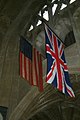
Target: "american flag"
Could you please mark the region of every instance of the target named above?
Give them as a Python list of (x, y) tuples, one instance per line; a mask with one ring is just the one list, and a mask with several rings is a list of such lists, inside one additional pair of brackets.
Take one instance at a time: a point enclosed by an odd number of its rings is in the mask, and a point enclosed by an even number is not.
[(43, 84), (42, 73), (43, 75), (42, 68), (42, 56), (39, 51), (30, 44), (26, 39), (21, 36), (20, 41), (20, 76), (27, 80), (29, 83), (29, 84), (34, 85), (35, 85), (40, 89), (38, 90), (43, 91)]
[(72, 97), (74, 97), (75, 96), (73, 90), (72, 91), (72, 86), (69, 79), (69, 75), (67, 66), (64, 54), (64, 45), (59, 39), (45, 23), (45, 33), (46, 45), (46, 49), (47, 65), (47, 73), (46, 82), (51, 84), (58, 89), (63, 93), (64, 93)]

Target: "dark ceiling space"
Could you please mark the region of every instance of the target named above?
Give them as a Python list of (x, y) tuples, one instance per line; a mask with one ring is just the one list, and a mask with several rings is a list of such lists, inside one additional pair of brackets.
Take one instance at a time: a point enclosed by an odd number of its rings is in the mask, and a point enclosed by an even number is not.
[[(28, 114), (28, 110), (25, 110), (23, 115), (21, 116), (20, 120), (28, 120), (26, 119), (33, 120), (80, 120), (80, 74), (77, 75), (73, 74), (74, 75), (70, 75), (70, 79), (73, 85), (73, 86), (76, 96), (75, 98), (71, 98), (64, 95), (58, 91), (53, 88), (53, 86), (48, 85), (48, 86), (43, 93), (40, 93), (32, 102), (28, 107), (30, 112)], [(21, 34), (23, 34), (24, 31), (29, 29), (31, 24), (35, 25), (36, 19), (38, 13), (43, 7), (46, 3), (48, 4), (52, 1), (50, 0), (0, 0), (0, 38), (1, 38), (0, 42), (2, 43), (2, 39), (3, 39), (3, 43), (5, 43), (4, 45), (7, 46), (6, 44), (8, 44), (9, 41), (7, 43), (5, 41), (9, 39), (10, 40), (13, 36), (13, 39), (17, 36)], [(65, 43), (67, 46), (71, 44), (75, 41), (74, 36), (72, 30), (66, 37), (65, 39), (66, 41)], [(62, 0), (63, 3), (68, 2), (67, 0)], [(12, 48), (14, 49), (14, 46), (10, 42)], [(68, 44), (66, 39), (67, 39), (71, 42), (68, 42)], [(0, 43), (0, 51), (2, 47)], [(10, 48), (8, 48), (8, 50), (13, 50)], [(4, 48), (6, 52), (6, 47), (4, 47)], [(58, 2), (58, 0), (55, 1)], [(2, 51), (3, 53), (5, 52), (3, 51)], [(14, 31), (14, 35), (13, 33)], [(78, 78), (78, 82), (77, 80)], [(28, 116), (29, 114), (29, 118)], [(12, 33), (12, 36), (11, 35)], [(17, 37), (16, 38), (17, 40)], [(7, 54), (8, 56), (8, 53)]]

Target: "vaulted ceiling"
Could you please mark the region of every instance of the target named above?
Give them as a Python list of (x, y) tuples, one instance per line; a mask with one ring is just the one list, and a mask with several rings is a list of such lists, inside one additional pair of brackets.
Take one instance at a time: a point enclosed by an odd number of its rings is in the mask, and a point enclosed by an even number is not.
[[(61, 93), (53, 88), (53, 86), (49, 85), (45, 85), (45, 89), (43, 93), (39, 93), (35, 88), (33, 93), (33, 91), (29, 91), (30, 89), (28, 85), (29, 90), (27, 92), (27, 97), (23, 98), (26, 99), (21, 102), (29, 102), (25, 104), (27, 105), (26, 109), (23, 110), (25, 111), (19, 111), (23, 113), (20, 117), (19, 120), (28, 120), (26, 119), (33, 120), (80, 120), (80, 74), (78, 75), (71, 75), (70, 79), (72, 80), (70, 81), (74, 81), (74, 79), (78, 80), (79, 78), (79, 81), (75, 82), (77, 83), (73, 82), (73, 87), (76, 94), (76, 98), (70, 98), (65, 96)], [(29, 29), (32, 23), (35, 27), (35, 22), (38, 14), (39, 12), (47, 2), (48, 6), (49, 4), (50, 6), (51, 0), (0, 0), (0, 40), (3, 39), (4, 39), (4, 43), (8, 38), (11, 39), (10, 35), (14, 33), (16, 37), (17, 34), (21, 34), (23, 35)], [(62, 3), (68, 4), (66, 3), (69, 2), (69, 0), (61, 0)], [(19, 108), (17, 108), (14, 113), (19, 112), (16, 110), (19, 110)], [(57, 4), (60, 0), (55, 0), (55, 1)], [(26, 100), (28, 98), (28, 96), (30, 101)], [(0, 50), (2, 46), (0, 44)], [(34, 94), (36, 95), (31, 95)], [(15, 38), (14, 36), (13, 38)], [(28, 93), (29, 92), (31, 93)], [(29, 103), (31, 104), (28, 104)]]

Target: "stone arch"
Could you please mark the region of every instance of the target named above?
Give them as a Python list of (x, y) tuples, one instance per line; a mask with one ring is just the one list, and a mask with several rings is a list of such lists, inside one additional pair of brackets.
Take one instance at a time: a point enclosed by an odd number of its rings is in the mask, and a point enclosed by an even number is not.
[[(58, 38), (62, 38), (61, 39), (64, 43), (64, 40), (67, 34), (72, 30), (72, 26), (70, 21), (69, 18), (63, 18), (65, 17), (61, 18), (60, 19), (54, 27), (54, 28), (55, 33), (60, 37)], [(64, 31), (65, 31), (65, 32), (64, 33)]]

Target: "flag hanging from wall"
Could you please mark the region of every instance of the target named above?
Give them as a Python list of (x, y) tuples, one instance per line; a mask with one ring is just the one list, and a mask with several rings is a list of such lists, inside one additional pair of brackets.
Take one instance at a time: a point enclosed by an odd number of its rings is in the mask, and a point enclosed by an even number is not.
[(21, 36), (20, 41), (20, 76), (27, 80), (28, 81), (30, 85), (35, 85), (40, 89), (38, 90), (43, 91), (43, 84), (42, 73), (43, 75), (42, 68), (42, 57), (41, 53), (28, 42), (25, 38)]
[(64, 54), (64, 45), (59, 39), (47, 25), (45, 23), (45, 33), (46, 49), (47, 65), (47, 71), (46, 82), (51, 84), (58, 89), (63, 93), (64, 93), (72, 97), (74, 97), (75, 96), (73, 90), (72, 91), (72, 86), (69, 79), (69, 75), (67, 66)]

